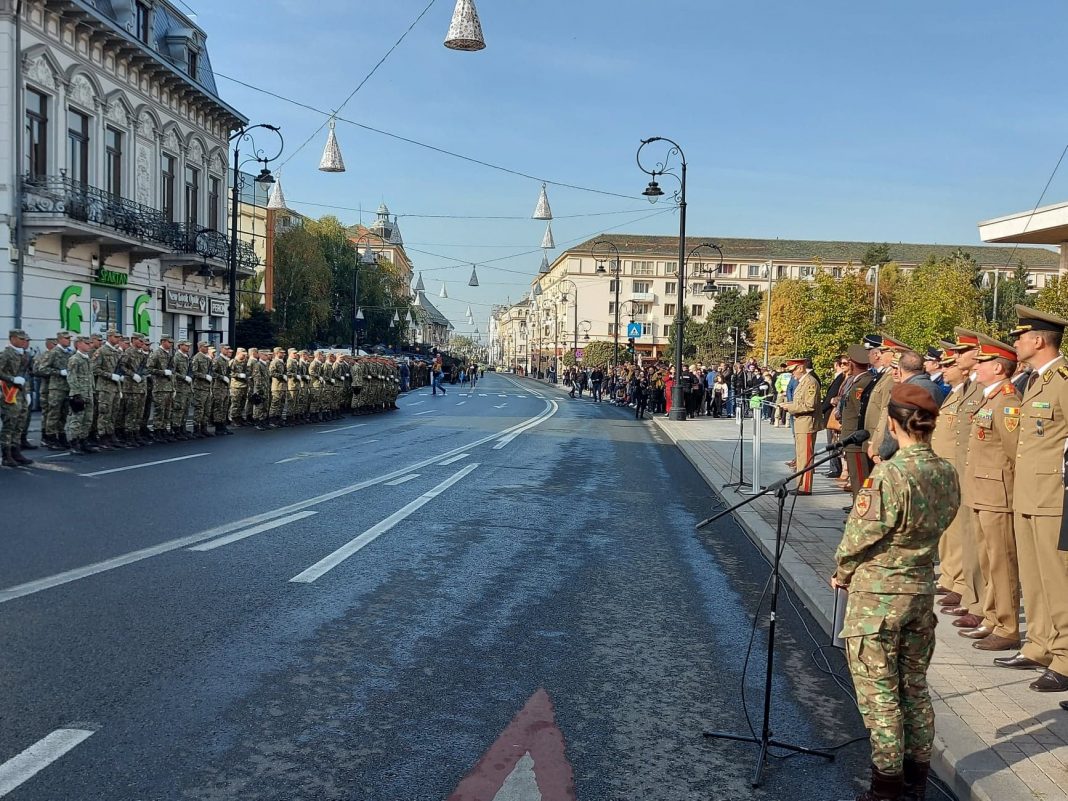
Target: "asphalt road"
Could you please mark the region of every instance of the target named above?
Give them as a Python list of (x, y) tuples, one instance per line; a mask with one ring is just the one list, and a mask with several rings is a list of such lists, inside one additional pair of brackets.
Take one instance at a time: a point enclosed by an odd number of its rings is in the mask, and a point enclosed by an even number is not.
[[(4, 511), (0, 568), (0, 797), (14, 801), (192, 801), (497, 799), (501, 801), (790, 798), (794, 801), (851, 797), (867, 764), (866, 744), (844, 747), (833, 764), (806, 757), (771, 760), (764, 788), (749, 788), (756, 751), (749, 745), (705, 741), (701, 729), (745, 730), (740, 687), (759, 726), (765, 613), (747, 678), (741, 673), (753, 615), (769, 569), (733, 522), (693, 532), (714, 501), (704, 483), (672, 445), (624, 410), (575, 400), (536, 382), (489, 374), (474, 392), (410, 393), (397, 412), (321, 425), (85, 456), (47, 454), (37, 469), (0, 471), (0, 506)], [(864, 734), (851, 702), (813, 663), (803, 617), (782, 599), (773, 725), (779, 738), (824, 747)]]

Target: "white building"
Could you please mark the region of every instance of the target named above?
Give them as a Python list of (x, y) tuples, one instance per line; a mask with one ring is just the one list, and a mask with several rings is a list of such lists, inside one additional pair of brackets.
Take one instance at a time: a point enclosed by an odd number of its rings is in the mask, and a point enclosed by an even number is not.
[[(0, 134), (0, 330), (19, 324), (38, 342), (61, 327), (83, 334), (112, 327), (159, 336), (220, 339), (227, 326), (227, 231), (228, 139), (247, 119), (219, 98), (202, 28), (165, 0), (24, 0), (17, 20), (13, 0), (0, 0), (0, 113), (6, 123)], [(256, 259), (250, 244), (239, 243), (239, 278), (252, 274)]]

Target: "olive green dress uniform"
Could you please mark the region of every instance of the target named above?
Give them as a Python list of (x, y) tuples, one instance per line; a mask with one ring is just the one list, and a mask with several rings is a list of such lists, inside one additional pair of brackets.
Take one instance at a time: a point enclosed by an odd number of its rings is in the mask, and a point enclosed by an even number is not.
[[(839, 404), (841, 428), (840, 437), (843, 439), (861, 429), (861, 415), (862, 401), (865, 391), (874, 378), (870, 371), (865, 371), (850, 382)], [(865, 451), (866, 445), (847, 446), (844, 451), (845, 459), (847, 464), (851, 490), (854, 498), (869, 473), (869, 465)]]
[[(67, 367), (73, 350), (58, 343), (57, 346), (47, 353), (47, 357), (42, 364), (41, 371), (49, 375), (48, 394), (43, 399), (45, 403), (45, 413), (42, 432), (53, 438), (65, 437), (65, 431), (68, 408), (67, 402), (68, 398)], [(58, 332), (57, 338), (65, 338), (66, 332)]]
[(983, 618), (983, 600), (986, 591), (985, 582), (980, 564), (978, 537), (972, 525), (972, 518), (968, 511), (971, 489), (964, 480), (971, 430), (972, 418), (984, 401), (984, 385), (973, 378), (965, 387), (959, 408), (954, 431), (955, 448), (952, 463), (956, 468), (962, 484), (962, 507), (955, 522), (958, 526), (961, 549), (963, 586), (965, 591), (961, 593), (962, 600), (960, 606), (967, 609), (968, 613)]
[(192, 345), (186, 340), (182, 340), (176, 344), (173, 356), (174, 362), (173, 370), (174, 396), (171, 415), (172, 431), (175, 435), (183, 437), (186, 435), (186, 422), (189, 412), (193, 388), (193, 381), (191, 373), (191, 356), (180, 349), (182, 345)]
[(902, 774), (904, 758), (929, 763), (934, 731), (934, 716), (925, 675), (935, 646), (934, 559), (940, 535), (955, 514), (961, 498), (956, 470), (924, 443), (900, 448), (891, 459), (876, 466), (859, 492), (836, 553), (838, 584), (849, 586), (849, 596), (843, 631), (860, 714), (870, 733), (873, 764), (884, 773)]
[(229, 362), (220, 350), (212, 360), (212, 373), (213, 377), (212, 388), (212, 421), (215, 425), (217, 431), (225, 429), (230, 407), (230, 373)]
[[(84, 402), (84, 406), (79, 412), (72, 409), (68, 419), (68, 435), (72, 444), (83, 441), (89, 436), (93, 418), (95, 392), (94, 369), (88, 354), (76, 350), (70, 357), (67, 368), (67, 382), (70, 399), (79, 398)], [(87, 338), (78, 338), (84, 342)]]
[[(149, 355), (145, 366), (146, 372), (152, 376), (153, 424), (153, 433), (157, 439), (171, 435), (175, 424), (175, 386), (176, 382), (188, 386), (180, 376), (176, 380), (177, 362), (174, 349), (167, 350), (161, 345), (165, 341), (170, 342), (169, 337)], [(179, 420), (179, 427), (184, 428), (184, 417)]]
[(970, 516), (971, 529), (975, 536), (980, 567), (985, 584), (982, 606), (983, 626), (992, 630), (992, 636), (1009, 639), (1018, 646), (1020, 591), (1012, 509), (1015, 460), (1020, 418), (1020, 397), (1011, 381), (1005, 380), (990, 387), (972, 417), (962, 494)]
[(866, 448), (882, 441), (886, 430), (885, 417), (890, 395), (894, 385), (893, 377), (889, 368), (885, 368), (879, 373), (874, 375), (872, 380), (865, 409), (863, 428), (871, 433)]
[[(823, 427), (821, 408), (820, 385), (812, 371), (808, 370), (798, 382), (793, 395), (793, 400), (783, 404), (783, 408), (794, 416), (795, 460), (798, 470), (804, 469), (812, 462), (816, 435)], [(798, 479), (798, 493), (811, 493), (813, 477), (813, 471), (808, 471)]]
[(213, 382), (213, 370), (211, 357), (205, 351), (199, 351), (192, 357), (191, 366), (191, 375), (193, 379), (192, 398), (194, 425), (194, 431), (202, 436), (207, 436), (206, 427), (211, 418), (211, 407), (212, 399), (211, 386)]
[[(956, 517), (943, 534), (939, 543), (940, 585), (945, 589), (964, 597), (969, 591), (964, 581), (961, 535), (961, 524)], [(952, 389), (943, 402), (931, 442), (932, 448), (937, 455), (952, 463), (956, 453), (956, 428), (964, 393), (967, 388), (967, 382), (962, 382)]]

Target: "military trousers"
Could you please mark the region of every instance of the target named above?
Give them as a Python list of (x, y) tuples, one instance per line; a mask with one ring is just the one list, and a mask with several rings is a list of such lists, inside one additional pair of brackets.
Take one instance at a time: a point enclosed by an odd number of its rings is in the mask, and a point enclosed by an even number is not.
[(109, 379), (104, 379), (105, 387), (95, 390), (95, 408), (96, 430), (99, 436), (106, 436), (113, 435), (115, 430), (114, 421), (116, 409), (120, 402), (121, 396), (115, 384)]
[(0, 396), (0, 442), (5, 446), (20, 445), (22, 436), (28, 430), (29, 418), (29, 405), (24, 391), (18, 391), (12, 403), (7, 403)]
[(269, 400), (261, 390), (260, 395), (261, 399), (259, 403), (253, 403), (249, 399), (246, 409), (246, 419), (250, 419), (256, 422), (261, 422), (267, 418), (271, 406), (270, 399)]
[[(795, 433), (795, 450), (796, 470), (801, 470), (808, 466), (813, 458), (816, 433)], [(808, 493), (812, 491), (813, 471), (808, 471), (798, 479), (798, 491)]]
[(1068, 553), (1057, 550), (1062, 517), (1051, 515), (1028, 515), (1017, 512), (1013, 515), (1028, 639), (1020, 650), (1023, 655), (1063, 675), (1068, 675)]
[(131, 392), (124, 395), (125, 414), (122, 424), (117, 427), (125, 431), (130, 434), (136, 434), (140, 429), (144, 411), (144, 407), (147, 401), (147, 392)]
[(70, 440), (85, 440), (90, 434), (94, 417), (95, 406), (93, 394), (84, 395), (85, 407), (79, 412), (71, 410), (67, 422), (68, 436)]
[(172, 402), (171, 417), (171, 423), (172, 429), (180, 429), (184, 431), (191, 401), (192, 391), (192, 387), (181, 378), (176, 382), (174, 397)]
[(195, 426), (201, 426), (205, 425), (210, 421), (212, 397), (209, 387), (205, 384), (194, 384), (192, 395), (193, 421)]
[(45, 412), (43, 426), (44, 433), (53, 436), (59, 436), (65, 432), (66, 423), (68, 412), (68, 387), (65, 380), (53, 379), (50, 386)]
[(170, 386), (155, 386), (152, 394), (153, 406), (153, 429), (156, 434), (168, 433), (173, 426), (174, 399), (175, 395)]
[(956, 516), (944, 534), (955, 538), (959, 544), (961, 561), (960, 578), (952, 589), (961, 595), (961, 606), (967, 608), (969, 613), (982, 617), (983, 613), (982, 600), (985, 594), (985, 582), (979, 560), (979, 547), (975, 534), (970, 513), (966, 506), (962, 504)]
[(223, 391), (215, 390), (213, 393), (211, 421), (217, 424), (226, 424), (230, 407), (230, 397), (228, 389), (225, 384), (222, 384)]
[(904, 757), (920, 762), (930, 762), (934, 731), (934, 714), (927, 683), (927, 670), (934, 651), (936, 618), (933, 609), (933, 596), (910, 594), (894, 595), (859, 592), (850, 592), (842, 635), (846, 642), (846, 654), (856, 693), (858, 708), (865, 726), (869, 730), (873, 765), (885, 773), (902, 774)]
[(970, 509), (972, 528), (976, 535), (980, 566), (986, 585), (982, 601), (984, 625), (992, 628), (994, 635), (1015, 640), (1019, 639), (1020, 582), (1012, 512)]
[(857, 494), (870, 472), (868, 459), (866, 454), (862, 448), (849, 446), (844, 451), (844, 459), (849, 479), (851, 491), (855, 500)]
[(284, 388), (272, 388), (270, 395), (270, 403), (269, 416), (273, 419), (282, 419), (284, 415), (288, 390)]
[(246, 416), (246, 408), (249, 392), (247, 385), (241, 386), (231, 385), (230, 389), (229, 404), (229, 415), (230, 419), (236, 421), (240, 420)]

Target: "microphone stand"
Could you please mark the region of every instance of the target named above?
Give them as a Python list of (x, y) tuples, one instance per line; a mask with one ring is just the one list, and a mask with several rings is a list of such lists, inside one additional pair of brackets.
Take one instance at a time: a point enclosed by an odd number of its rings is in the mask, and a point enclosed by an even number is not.
[(762, 496), (774, 493), (777, 500), (777, 511), (774, 556), (772, 563), (772, 576), (769, 625), (767, 640), (766, 673), (764, 690), (762, 727), (759, 736), (707, 731), (703, 732), (706, 738), (752, 743), (759, 746), (757, 762), (751, 783), (752, 788), (761, 786), (770, 746), (798, 753), (819, 757), (833, 761), (836, 755), (832, 752), (784, 742), (774, 739), (770, 721), (771, 709), (778, 599), (780, 586), (784, 511), (789, 483), (839, 455), (845, 446), (838, 444), (827, 449), (819, 459), (814, 459), (801, 470), (771, 484), (763, 490), (697, 524), (695, 528), (699, 530), (745, 506)]
[[(736, 448), (738, 455), (738, 480), (724, 484), (722, 488), (734, 488), (737, 493), (750, 484), (744, 476), (744, 432), (745, 410), (756, 390), (752, 388), (749, 389), (743, 389), (740, 393), (736, 393), (736, 413), (738, 424), (738, 442)], [(753, 411), (754, 427), (756, 424), (755, 416), (757, 412)]]

